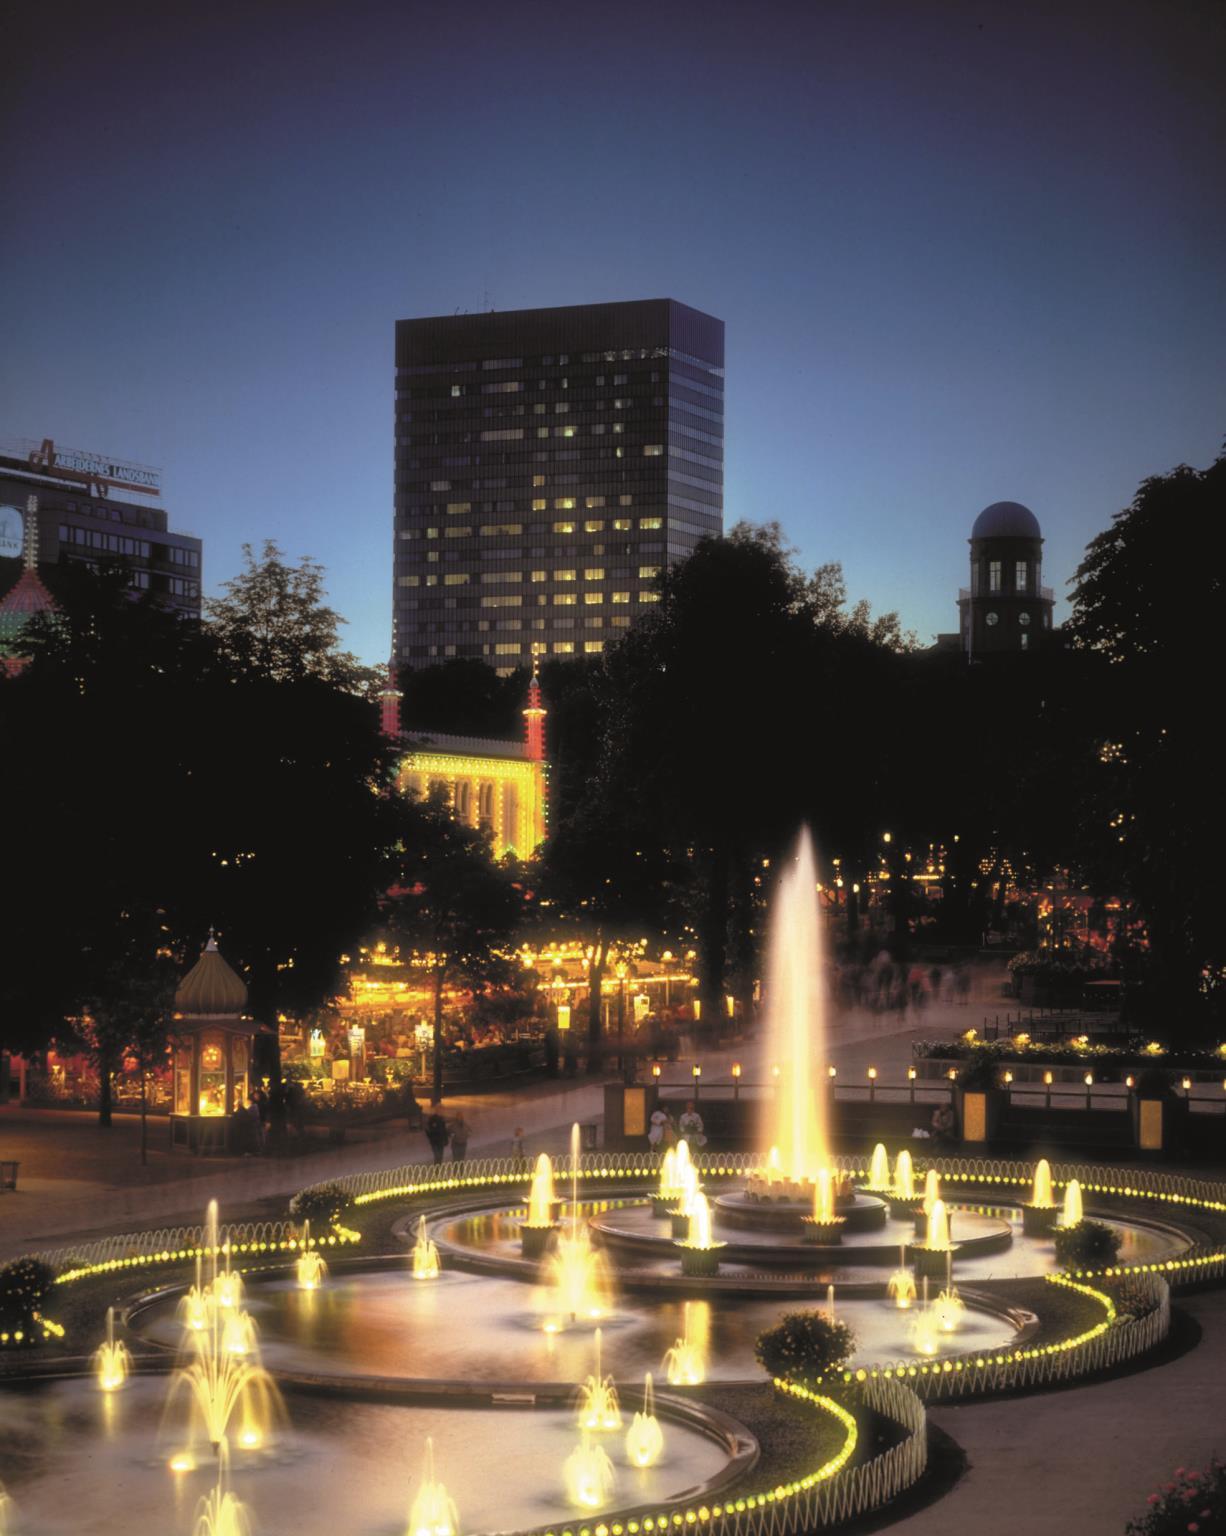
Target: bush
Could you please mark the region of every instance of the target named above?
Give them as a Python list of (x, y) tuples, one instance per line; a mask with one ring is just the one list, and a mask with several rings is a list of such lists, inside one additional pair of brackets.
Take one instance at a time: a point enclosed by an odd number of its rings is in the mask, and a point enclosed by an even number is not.
[(1002, 1085), (1002, 1070), (999, 1064), (998, 1054), (989, 1050), (982, 1050), (968, 1058), (965, 1065), (959, 1070), (957, 1080), (962, 1089), (979, 1092), (986, 1091)]
[(1091, 1268), (1106, 1267), (1115, 1263), (1121, 1243), (1120, 1233), (1102, 1223), (1086, 1219), (1074, 1226), (1055, 1229), (1055, 1252), (1058, 1261), (1063, 1268)]
[(1127, 1536), (1183, 1536), (1187, 1532), (1209, 1534), (1226, 1529), (1226, 1466), (1215, 1457), (1205, 1469), (1177, 1468), (1168, 1483), (1149, 1495), (1147, 1512), (1141, 1517), (1128, 1523)]
[(778, 1324), (759, 1335), (755, 1347), (756, 1358), (773, 1378), (783, 1378), (808, 1387), (815, 1387), (827, 1373), (840, 1367), (848, 1359), (855, 1347), (854, 1335), (847, 1325), (831, 1318), (826, 1312), (816, 1311), (786, 1313)]
[(1117, 1316), (1122, 1322), (1136, 1320), (1148, 1315), (1156, 1309), (1157, 1303), (1151, 1291), (1136, 1279), (1125, 1279), (1108, 1288), (1115, 1304)]
[(55, 1277), (55, 1271), (43, 1261), (28, 1257), (13, 1261), (0, 1269), (0, 1333), (14, 1334), (20, 1332), (28, 1337)]
[(309, 1221), (316, 1230), (328, 1230), (338, 1224), (353, 1207), (355, 1198), (337, 1184), (329, 1183), (304, 1189), (292, 1198), (288, 1208), (291, 1219), (300, 1224)]

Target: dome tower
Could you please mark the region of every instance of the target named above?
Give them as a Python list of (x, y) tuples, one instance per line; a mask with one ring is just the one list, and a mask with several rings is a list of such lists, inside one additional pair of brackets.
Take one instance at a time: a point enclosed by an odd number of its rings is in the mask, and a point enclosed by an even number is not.
[(959, 594), (961, 644), (969, 659), (981, 660), (988, 656), (1023, 653), (1040, 648), (1051, 631), (1054, 594), (1041, 584), (1042, 536), (1038, 520), (1028, 508), (1016, 502), (1002, 501), (987, 506), (976, 519), (970, 535), (970, 587)]

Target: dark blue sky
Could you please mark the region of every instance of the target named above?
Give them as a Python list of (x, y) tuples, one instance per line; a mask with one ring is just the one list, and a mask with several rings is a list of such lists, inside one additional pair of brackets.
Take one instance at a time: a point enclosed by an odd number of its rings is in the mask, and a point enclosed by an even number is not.
[(1047, 537), (1045, 579), (1061, 593), (1085, 543), (1149, 474), (1215, 458), (1226, 430), (1226, 95), (1226, 8), (1218, 3), (936, 3), (932, 0), (805, 0), (792, 4), (310, 4), (61, 5), (20, 0), (0, 90), (5, 235), (0, 250), (0, 438), (43, 437), (160, 465), (173, 524), (203, 536), (209, 590), (238, 569), (240, 542), (270, 536), (323, 562), (352, 647), (372, 661), (389, 649), (393, 353), (396, 317), (670, 295), (727, 321), (727, 520), (778, 518), (807, 563), (842, 559), (852, 594), (898, 610), (923, 638), (953, 627), (971, 520), (986, 502), (1016, 498), (1035, 509)]

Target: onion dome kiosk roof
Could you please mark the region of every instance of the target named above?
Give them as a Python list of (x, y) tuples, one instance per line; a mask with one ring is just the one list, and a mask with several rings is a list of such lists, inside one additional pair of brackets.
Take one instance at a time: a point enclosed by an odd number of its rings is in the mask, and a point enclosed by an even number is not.
[(171, 1118), (171, 1147), (198, 1153), (255, 1150), (238, 1145), (247, 1119), (234, 1120), (247, 1103), (254, 1024), (242, 1016), (249, 992), (245, 984), (221, 954), (211, 933), (207, 946), (178, 987), (175, 997), (173, 1104)]

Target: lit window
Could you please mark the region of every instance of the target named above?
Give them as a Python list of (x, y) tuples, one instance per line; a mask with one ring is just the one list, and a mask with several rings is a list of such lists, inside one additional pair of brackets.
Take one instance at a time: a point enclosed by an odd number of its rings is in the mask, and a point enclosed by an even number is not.
[(576, 580), (576, 569), (560, 569), (554, 572), (555, 579), (559, 581), (572, 581)]
[(537, 439), (548, 438), (550, 434), (550, 430), (547, 426), (537, 427), (536, 433)]
[(632, 494), (624, 494), (619, 495), (618, 502), (619, 506), (628, 506), (633, 504), (633, 498)]
[(639, 528), (655, 530), (663, 528), (663, 520), (659, 517), (644, 517), (639, 519)]
[(574, 510), (576, 503), (575, 498), (570, 496), (556, 498), (554, 504), (555, 509), (560, 510)]
[(570, 409), (569, 403), (565, 402), (559, 402), (554, 405), (555, 414), (568, 413)]
[(603, 531), (604, 525), (603, 520), (587, 520), (584, 524), (584, 531), (588, 533), (594, 533)]
[(435, 480), (430, 482), (431, 491), (448, 491), (452, 489), (450, 480)]
[(584, 579), (590, 581), (599, 581), (604, 579), (605, 573), (604, 568), (584, 568)]
[(546, 476), (542, 474), (534, 474), (532, 481), (534, 487), (544, 486), (546, 483)]
[(480, 603), (481, 608), (499, 608), (518, 607), (522, 605), (522, 597), (518, 594), (507, 595), (485, 596), (481, 598)]
[(1001, 575), (1002, 565), (1000, 560), (989, 561), (989, 592), (997, 592), (1001, 591)]
[(420, 577), (416, 575), (402, 576), (398, 578), (398, 585), (405, 587), (418, 587), (420, 584)]
[(628, 531), (632, 528), (632, 523), (630, 519), (614, 519), (612, 522), (612, 528), (616, 531)]
[(659, 575), (660, 571), (660, 567), (656, 566), (639, 566), (638, 574), (640, 579), (653, 579)]
[(427, 574), (425, 583), (427, 587), (432, 587), (438, 585), (438, 578), (437, 574)]
[(603, 651), (604, 645), (604, 641), (599, 639), (595, 640), (590, 639), (584, 641), (584, 653), (599, 653)]
[(640, 603), (653, 603), (659, 600), (660, 594), (655, 592), (641, 591), (638, 595), (638, 599)]
[(443, 585), (450, 586), (464, 585), (469, 583), (470, 577), (468, 573), (450, 573), (445, 575)]
[(643, 446), (642, 453), (646, 457), (651, 457), (662, 456), (664, 452), (664, 448), (662, 444), (647, 444)]
[(464, 515), (471, 512), (471, 502), (446, 503), (446, 511), (447, 515)]
[(464, 537), (472, 536), (472, 528), (468, 526), (454, 526), (448, 528), (444, 531), (447, 538)]
[(554, 427), (554, 434), (556, 437), (571, 438), (575, 437), (576, 429), (574, 426), (567, 425), (562, 427)]
[(606, 505), (606, 498), (603, 496), (594, 495), (585, 497), (585, 506), (588, 510), (602, 508)]
[(463, 393), (463, 386), (459, 384), (453, 384), (451, 387), (451, 397), (460, 397)]
[(530, 580), (533, 582), (542, 582), (548, 580), (548, 571), (537, 569), (530, 572)]
[(426, 528), (426, 539), (436, 539), (439, 535), (439, 529), (434, 527)]
[(597, 591), (584, 593), (584, 603), (589, 606), (598, 605), (603, 603), (603, 593)]
[(1023, 632), (1020, 637), (1020, 645), (1023, 650), (1028, 649), (1029, 636), (1028, 633)]
[(552, 526), (552, 532), (559, 534), (567, 534), (574, 533), (576, 525), (572, 522), (554, 522)]
[(1015, 564), (1015, 590), (1019, 592), (1026, 592), (1028, 588), (1028, 562), (1018, 560)]
[(628, 628), (631, 620), (626, 616), (617, 616), (610, 619), (610, 626), (616, 628)]
[(532, 511), (542, 511), (547, 509), (547, 500), (543, 498), (532, 499)]
[(611, 601), (615, 604), (628, 604), (630, 601), (630, 593), (626, 591), (611, 593)]
[(575, 606), (577, 603), (577, 596), (573, 593), (559, 593), (554, 595), (553, 602), (555, 606)]
[(495, 646), (495, 654), (500, 655), (519, 655), (521, 648), (519, 641), (512, 643), (497, 643)]
[(509, 441), (522, 440), (524, 433), (522, 428), (514, 428), (512, 429), (501, 429), (483, 430), (480, 434), (480, 441)]
[(573, 641), (556, 641), (553, 645), (553, 650), (555, 654), (573, 654), (575, 646)]

